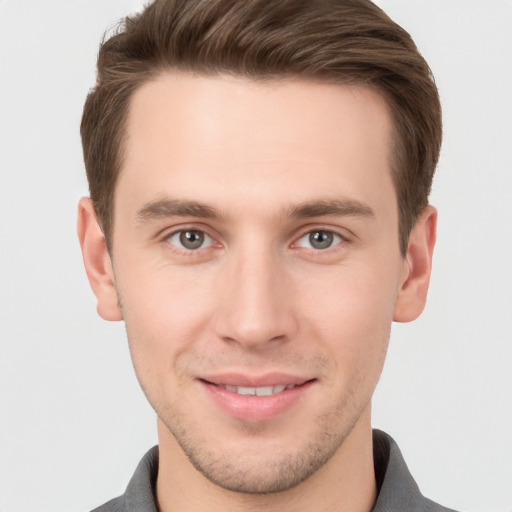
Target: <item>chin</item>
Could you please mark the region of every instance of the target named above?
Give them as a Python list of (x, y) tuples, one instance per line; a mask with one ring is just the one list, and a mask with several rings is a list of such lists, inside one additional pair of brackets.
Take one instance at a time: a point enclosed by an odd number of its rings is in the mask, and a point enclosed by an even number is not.
[(276, 455), (270, 452), (256, 457), (248, 457), (244, 454), (239, 454), (235, 456), (224, 455), (217, 459), (213, 454), (207, 454), (195, 451), (195, 453), (187, 453), (189, 460), (200, 473), (215, 485), (230, 491), (247, 494), (266, 494), (283, 492), (293, 488), (308, 478), (327, 462), (331, 457), (333, 453), (318, 453), (313, 450), (310, 452), (285, 455)]
[(247, 494), (265, 494), (283, 492), (293, 488), (310, 477), (326, 464), (337, 452), (357, 422), (352, 414), (352, 422), (346, 423), (340, 420), (339, 416), (332, 413), (319, 418), (309, 429), (305, 429), (301, 432), (286, 432), (284, 438), (268, 438), (270, 428), (262, 426), (249, 426), (242, 430), (239, 439), (234, 439), (233, 432), (225, 437), (221, 435), (212, 440), (212, 433), (220, 431), (212, 426), (211, 431), (199, 433), (196, 429), (187, 428), (179, 421), (179, 416), (173, 415), (172, 420), (163, 422), (195, 469), (211, 482), (224, 489), (235, 492)]

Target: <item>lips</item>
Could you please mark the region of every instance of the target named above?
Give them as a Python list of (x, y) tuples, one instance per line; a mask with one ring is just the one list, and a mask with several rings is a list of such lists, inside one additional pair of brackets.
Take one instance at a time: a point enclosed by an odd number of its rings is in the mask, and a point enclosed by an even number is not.
[(198, 380), (208, 397), (222, 412), (237, 420), (248, 422), (262, 422), (284, 414), (300, 401), (308, 392), (316, 380), (280, 374), (275, 374), (258, 377), (234, 374), (207, 376)]
[(227, 373), (212, 375), (205, 375), (200, 379), (212, 384), (224, 387), (228, 386), (237, 387), (267, 387), (284, 385), (285, 387), (292, 386), (299, 386), (312, 379), (308, 377), (303, 377), (274, 372), (258, 376), (252, 376), (247, 374), (237, 373)]

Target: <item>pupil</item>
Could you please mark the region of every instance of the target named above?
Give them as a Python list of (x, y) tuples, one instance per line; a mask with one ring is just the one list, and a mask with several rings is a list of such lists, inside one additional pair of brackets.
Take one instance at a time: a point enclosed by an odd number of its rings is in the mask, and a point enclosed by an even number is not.
[(321, 231), (317, 231), (310, 234), (309, 238), (312, 246), (316, 249), (325, 249), (331, 246), (333, 241), (333, 234), (328, 232)]
[(199, 231), (185, 231), (180, 234), (180, 241), (183, 246), (188, 249), (195, 249), (200, 248), (204, 241), (204, 234)]

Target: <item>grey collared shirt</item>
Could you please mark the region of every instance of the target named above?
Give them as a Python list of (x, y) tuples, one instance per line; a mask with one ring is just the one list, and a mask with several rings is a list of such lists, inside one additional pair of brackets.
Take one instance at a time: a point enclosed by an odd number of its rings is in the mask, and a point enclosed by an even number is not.
[[(391, 437), (382, 431), (374, 430), (373, 435), (374, 466), (378, 490), (378, 496), (372, 512), (456, 512), (451, 509), (443, 507), (424, 497), (410, 473), (397, 445)], [(110, 501), (91, 512), (158, 512), (155, 493), (155, 486), (158, 470), (158, 447), (154, 446), (141, 460), (123, 495)]]

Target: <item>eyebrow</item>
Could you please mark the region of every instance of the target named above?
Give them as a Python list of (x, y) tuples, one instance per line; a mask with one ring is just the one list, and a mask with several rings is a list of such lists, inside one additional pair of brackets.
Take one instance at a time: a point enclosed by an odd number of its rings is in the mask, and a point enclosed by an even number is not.
[[(226, 217), (218, 209), (197, 201), (167, 198), (148, 202), (136, 213), (136, 220), (141, 223), (154, 220), (173, 217), (193, 217), (211, 219), (221, 219)], [(330, 199), (326, 200), (314, 200), (298, 204), (286, 210), (286, 217), (298, 219), (325, 216), (344, 216), (374, 218), (375, 214), (373, 209), (359, 201), (339, 199)]]
[(288, 211), (288, 215), (293, 218), (301, 219), (313, 217), (326, 216), (345, 216), (375, 218), (375, 213), (372, 208), (358, 201), (352, 200), (332, 199), (330, 200), (325, 200), (311, 201), (300, 204), (293, 207)]
[(199, 217), (213, 219), (221, 219), (223, 216), (219, 211), (212, 207), (200, 202), (186, 200), (172, 199), (163, 199), (152, 201), (145, 204), (136, 214), (137, 221), (140, 222), (155, 220), (172, 217), (184, 217), (188, 216), (193, 217)]

